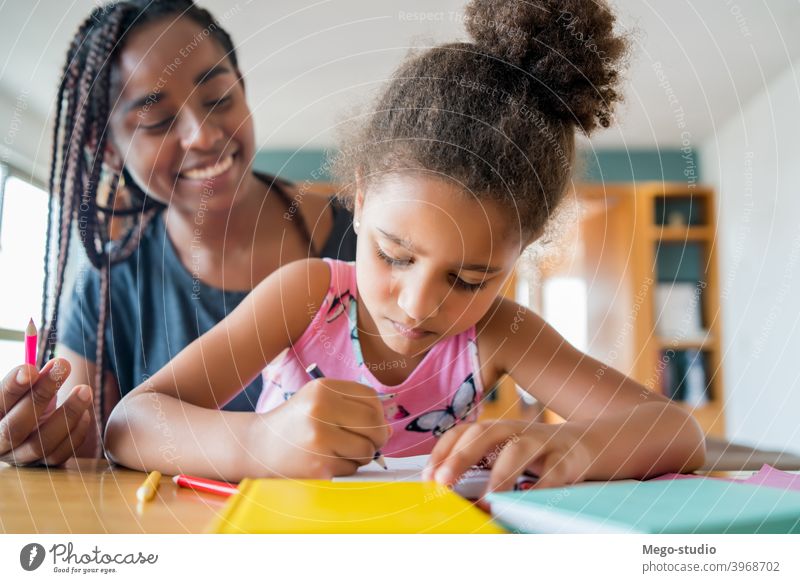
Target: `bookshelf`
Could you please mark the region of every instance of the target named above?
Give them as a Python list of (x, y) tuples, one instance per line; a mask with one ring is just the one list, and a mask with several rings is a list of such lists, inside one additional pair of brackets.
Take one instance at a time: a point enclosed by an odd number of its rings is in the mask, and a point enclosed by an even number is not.
[(577, 186), (576, 194), (586, 207), (596, 210), (581, 218), (579, 242), (583, 247), (583, 274), (591, 288), (589, 312), (590, 337), (594, 339), (588, 352), (631, 376), (649, 388), (671, 398), (691, 411), (708, 435), (724, 436), (724, 390), (721, 369), (720, 291), (716, 252), (716, 203), (713, 188), (683, 183), (654, 182)]
[[(581, 278), (588, 288), (587, 322), (589, 343), (588, 353), (639, 381), (650, 389), (670, 396), (690, 410), (708, 435), (724, 437), (724, 394), (721, 368), (720, 293), (716, 254), (716, 205), (714, 190), (704, 186), (665, 182), (578, 184), (570, 195), (578, 200), (582, 209), (575, 233), (562, 239), (573, 248), (561, 250), (562, 260), (539, 268), (539, 281), (534, 282), (533, 309), (541, 314), (541, 288), (548, 277), (567, 274)], [(481, 418), (560, 421), (556, 415), (537, 404), (526, 404), (517, 392), (512, 380), (505, 376), (485, 398)], [(690, 366), (695, 367), (688, 376), (695, 387), (700, 386), (699, 396), (692, 405), (686, 399), (686, 383), (680, 384)], [(330, 195), (337, 190), (333, 184), (305, 183), (304, 191)], [(689, 311), (679, 309), (681, 293), (700, 288)], [(676, 330), (667, 325), (685, 318), (694, 325)], [(668, 306), (680, 314), (676, 317), (664, 312), (664, 300), (658, 294), (666, 294)], [(504, 296), (513, 297), (514, 281), (504, 291)]]

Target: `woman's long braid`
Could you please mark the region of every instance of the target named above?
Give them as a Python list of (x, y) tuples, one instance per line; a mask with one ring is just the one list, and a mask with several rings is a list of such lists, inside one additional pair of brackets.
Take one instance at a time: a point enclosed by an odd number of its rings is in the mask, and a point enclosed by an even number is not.
[[(96, 371), (94, 382), (94, 396), (95, 418), (98, 425), (97, 455), (103, 450), (102, 430), (105, 418), (104, 371), (105, 325), (108, 308), (108, 274), (110, 258), (109, 231), (108, 224), (112, 218), (106, 213), (98, 213), (96, 196), (107, 143), (107, 122), (110, 110), (110, 80), (109, 76), (111, 55), (118, 39), (122, 16), (121, 11), (116, 11), (106, 20), (104, 33), (98, 37), (103, 40), (94, 44), (87, 57), (87, 68), (98, 73), (87, 86), (87, 95), (91, 88), (91, 84), (96, 84), (98, 94), (92, 105), (87, 102), (86, 108), (96, 105), (92, 116), (94, 123), (89, 135), (95, 147), (87, 188), (92, 192), (89, 204), (93, 230), (96, 234), (85, 246), (93, 266), (99, 268), (101, 276), (99, 295), (99, 311), (97, 341), (97, 349), (95, 357)], [(98, 124), (102, 119), (103, 125)]]
[[(234, 66), (238, 66), (233, 42), (208, 11), (198, 7), (190, 0), (120, 0), (95, 8), (79, 28), (70, 45), (58, 90), (49, 182), (50, 193), (45, 261), (42, 324), (48, 324), (40, 342), (40, 367), (53, 356), (57, 338), (59, 313), (72, 231), (76, 222), (80, 229), (82, 245), (92, 266), (99, 271), (100, 279), (97, 345), (95, 357), (94, 404), (95, 418), (100, 427), (104, 426), (106, 396), (104, 391), (106, 330), (110, 298), (110, 270), (112, 265), (128, 258), (135, 251), (148, 224), (164, 207), (139, 188), (123, 168), (128, 207), (115, 210), (116, 191), (121, 177), (114, 171), (104, 170), (104, 157), (107, 141), (107, 127), (111, 107), (110, 72), (115, 54), (127, 34), (137, 26), (166, 16), (191, 18), (207, 30), (222, 46)], [(110, 241), (110, 227), (115, 215), (130, 218), (129, 229), (118, 241)], [(101, 179), (106, 179), (111, 190), (108, 202), (102, 205), (96, 200)], [(58, 236), (57, 264), (52, 270), (53, 236)], [(49, 293), (52, 278), (55, 282), (52, 298)], [(55, 217), (57, 202), (61, 211)], [(102, 432), (98, 432), (100, 447)]]
[[(56, 196), (61, 207), (55, 228), (58, 235), (58, 252), (52, 306), (47, 303), (51, 256), (53, 220), (47, 225), (50, 233), (46, 251), (46, 282), (44, 294), (44, 321), (49, 323), (42, 347), (42, 364), (53, 356), (57, 335), (57, 324), (73, 225), (77, 221), (82, 231), (83, 247), (92, 266), (100, 271), (100, 300), (95, 361), (97, 373), (94, 382), (94, 406), (96, 422), (102, 427), (105, 417), (104, 375), (105, 366), (105, 325), (107, 320), (110, 264), (126, 259), (137, 247), (144, 225), (135, 225), (123, 248), (112, 254), (108, 235), (111, 213), (98, 209), (97, 198), (107, 140), (107, 126), (110, 109), (110, 59), (119, 38), (125, 13), (121, 6), (110, 8), (96, 8), (80, 28), (70, 48), (59, 90), (50, 179), (51, 197), (48, 207), (52, 218)], [(142, 206), (142, 220), (148, 223), (159, 207), (147, 198)], [(116, 188), (119, 181), (118, 175), (112, 174), (110, 187)], [(101, 453), (102, 442), (99, 438), (97, 454)], [(54, 190), (58, 173), (58, 186)]]
[[(67, 247), (62, 245), (61, 234), (64, 216), (63, 209), (65, 205), (65, 187), (69, 173), (66, 162), (71, 142), (69, 121), (74, 119), (77, 106), (76, 92), (77, 82), (81, 69), (77, 54), (93, 22), (90, 17), (80, 27), (70, 46), (59, 86), (56, 102), (56, 111), (53, 142), (51, 152), (51, 166), (49, 179), (48, 216), (46, 235), (42, 313), (42, 325), (48, 322), (50, 281), (54, 206), (57, 194), (62, 210), (58, 217), (57, 227), (59, 235), (58, 263), (66, 262)], [(52, 358), (56, 339), (56, 329), (48, 327), (45, 334), (41, 334), (39, 350), (39, 367)], [(58, 191), (54, 190), (56, 176), (60, 177)], [(56, 295), (55, 302), (60, 297)]]
[[(59, 248), (55, 282), (55, 290), (45, 354), (46, 359), (52, 355), (56, 339), (56, 324), (58, 317), (67, 257), (75, 214), (75, 203), (83, 191), (85, 166), (84, 147), (88, 140), (89, 130), (87, 120), (90, 109), (89, 99), (93, 81), (98, 72), (91, 66), (90, 54), (97, 51), (97, 45), (91, 42), (88, 55), (84, 59), (74, 58), (68, 65), (68, 79), (63, 85), (70, 90), (67, 95), (68, 101), (61, 138), (65, 141), (62, 150), (62, 168), (58, 193), (62, 205), (58, 223)], [(94, 266), (99, 263), (94, 247), (94, 231), (87, 223), (86, 228), (87, 232), (83, 238), (89, 260)], [(86, 206), (90, 206), (96, 191), (96, 183), (89, 182), (85, 187), (85, 205), (78, 205), (79, 211)], [(88, 19), (88, 27), (82, 27), (84, 37), (95, 32), (94, 12)]]

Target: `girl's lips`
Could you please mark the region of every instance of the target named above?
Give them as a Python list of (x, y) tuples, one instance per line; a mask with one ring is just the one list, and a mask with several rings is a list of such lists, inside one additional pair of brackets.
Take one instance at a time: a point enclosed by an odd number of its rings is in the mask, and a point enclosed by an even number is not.
[(402, 336), (409, 339), (415, 340), (420, 339), (432, 334), (432, 332), (423, 329), (417, 328), (409, 328), (395, 321), (390, 319), (390, 321), (397, 332)]

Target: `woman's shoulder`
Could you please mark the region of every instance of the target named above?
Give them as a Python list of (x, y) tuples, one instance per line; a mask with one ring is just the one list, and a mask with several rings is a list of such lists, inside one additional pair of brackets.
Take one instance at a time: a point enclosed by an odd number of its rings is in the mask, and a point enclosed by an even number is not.
[(355, 247), (356, 237), (352, 227), (352, 214), (336, 199), (336, 186), (329, 183), (315, 183), (305, 182), (299, 185), (291, 184), (282, 184), (286, 194), (301, 215), (308, 229), (314, 249), (318, 250), (319, 256), (336, 258), (346, 261), (355, 259)]
[(286, 215), (300, 218), (300, 228), (305, 231), (312, 244), (312, 248), (321, 257), (331, 257), (350, 262), (355, 259), (357, 237), (352, 227), (352, 215), (336, 197), (337, 187), (334, 183), (304, 181), (297, 184), (284, 180), (279, 177), (255, 171), (255, 176), (281, 197), (286, 206)]

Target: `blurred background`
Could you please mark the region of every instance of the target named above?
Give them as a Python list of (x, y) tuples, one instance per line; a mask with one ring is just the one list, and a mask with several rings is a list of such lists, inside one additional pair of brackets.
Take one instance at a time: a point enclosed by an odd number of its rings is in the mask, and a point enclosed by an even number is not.
[[(650, 2), (623, 0), (615, 2), (620, 27), (631, 32), (634, 48), (625, 97), (614, 126), (581, 143), (580, 162), (558, 229), (560, 236), (528, 252), (508, 293), (545, 316), (576, 346), (690, 408), (709, 434), (762, 448), (800, 453), (800, 373), (793, 367), (800, 351), (800, 269), (800, 144), (800, 86), (794, 67), (800, 57), (800, 5), (794, 1)], [(465, 38), (462, 1), (274, 1), (268, 2), (207, 0), (198, 2), (214, 14), (236, 43), (260, 146), (255, 168), (333, 190), (325, 165), (326, 156), (335, 151), (338, 125), (372, 96), (410, 49)], [(22, 361), (22, 331), (31, 315), (38, 319), (40, 310), (53, 101), (68, 42), (96, 2), (49, 0), (0, 4), (0, 370)], [(486, 414), (504, 417), (549, 417), (506, 382), (493, 395)]]

